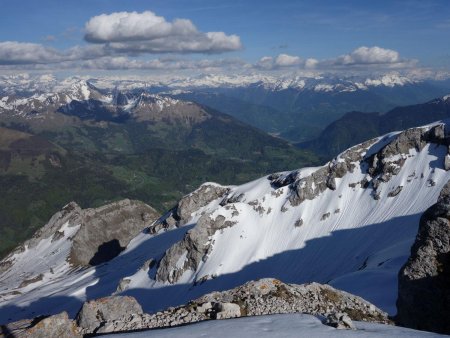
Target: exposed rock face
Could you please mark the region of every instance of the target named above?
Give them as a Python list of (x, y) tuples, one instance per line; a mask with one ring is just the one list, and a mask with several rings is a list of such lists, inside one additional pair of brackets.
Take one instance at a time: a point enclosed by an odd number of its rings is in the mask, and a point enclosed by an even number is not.
[(214, 292), (203, 296), (183, 306), (172, 308), (154, 314), (132, 315), (126, 316), (121, 319), (104, 323), (103, 328), (96, 332), (112, 332), (162, 327), (175, 326), (204, 320), (232, 318), (246, 316), (286, 313), (303, 313), (326, 316), (337, 315), (337, 325), (352, 328), (352, 320), (389, 323), (387, 315), (373, 305), (359, 297), (335, 289), (329, 286), (316, 283), (299, 285), (283, 283), (275, 279), (264, 279), (257, 281), (252, 281), (231, 290), (220, 292)]
[[(51, 218), (47, 224), (36, 232), (31, 239), (24, 242), (0, 262), (0, 274), (11, 268), (14, 261), (14, 255), (25, 251), (25, 248), (31, 249), (37, 246), (42, 240), (51, 239), (52, 243), (62, 239), (64, 235), (63, 228), (70, 229), (78, 228), (74, 234), (66, 239), (72, 241), (67, 258), (73, 266), (83, 266), (96, 265), (111, 259), (118, 255), (139, 232), (158, 219), (159, 215), (153, 208), (142, 202), (125, 199), (94, 209), (81, 209), (74, 201), (68, 204)], [(24, 280), (25, 284), (32, 280)]]
[[(361, 161), (368, 149), (377, 140), (370, 140), (349, 149), (340, 155), (338, 159), (330, 162), (325, 166), (305, 177), (301, 177), (293, 182), (287, 178), (284, 182), (290, 184), (290, 188), (292, 192), (289, 200), (291, 205), (296, 206), (300, 204), (304, 201), (313, 199), (327, 189), (336, 190), (336, 178), (341, 178), (348, 172), (353, 172), (355, 166), (354, 162)], [(274, 183), (276, 187), (279, 184), (279, 179)]]
[(20, 245), (0, 262), (0, 273), (7, 271), (12, 265), (14, 261), (13, 256), (25, 251), (25, 247), (31, 249), (35, 247), (43, 240), (52, 237), (52, 240), (57, 238), (60, 229), (67, 223), (69, 227), (74, 227), (81, 224), (83, 211), (75, 202), (72, 202), (63, 207), (63, 209), (52, 216), (48, 223), (37, 231), (31, 238)]
[[(450, 145), (450, 138), (445, 134), (444, 125), (437, 125), (428, 130), (425, 128), (412, 128), (404, 131), (395, 136), (392, 140), (374, 154), (366, 155), (367, 150), (376, 142), (376, 139), (365, 142), (349, 149), (341, 154), (333, 161), (304, 177), (300, 177), (291, 174), (286, 176), (274, 175), (269, 176), (272, 186), (277, 187), (289, 185), (291, 191), (291, 195), (289, 199), (291, 205), (296, 206), (307, 200), (312, 200), (327, 189), (336, 190), (336, 178), (342, 178), (348, 172), (352, 172), (357, 165), (367, 171), (368, 178), (358, 183), (364, 188), (368, 188), (372, 182), (374, 199), (379, 199), (382, 183), (387, 182), (394, 176), (399, 173), (405, 162), (410, 150), (413, 149), (420, 151), (429, 143), (444, 145)], [(446, 169), (450, 167), (450, 161), (447, 155), (444, 165)], [(393, 197), (397, 195), (402, 191), (400, 187), (389, 196)], [(352, 187), (356, 187), (356, 183)]]
[(73, 240), (73, 244), (70, 256), (71, 263), (78, 265), (96, 265), (111, 259), (119, 254), (137, 234), (145, 228), (148, 224), (153, 222), (158, 218), (158, 214), (154, 209), (142, 202), (127, 199), (116, 202), (94, 209), (87, 209), (83, 211), (82, 225)]
[(157, 233), (162, 229), (166, 229), (175, 227), (179, 227), (186, 224), (186, 223), (191, 217), (192, 213), (207, 205), (211, 202), (219, 198), (223, 198), (229, 191), (229, 188), (223, 187), (217, 184), (211, 183), (204, 183), (197, 190), (183, 197), (165, 218), (148, 229), (150, 233)]
[(186, 270), (196, 271), (201, 261), (206, 260), (207, 256), (212, 248), (213, 244), (209, 239), (216, 231), (234, 225), (235, 222), (227, 221), (224, 216), (220, 215), (213, 220), (209, 214), (204, 214), (198, 221), (196, 226), (187, 232), (183, 240), (175, 244), (167, 250), (163, 258), (160, 262), (156, 275), (156, 279), (161, 282), (176, 283)]
[(140, 305), (133, 297), (123, 296), (112, 296), (90, 301), (84, 303), (76, 318), (77, 323), (82, 329), (82, 333), (91, 333), (96, 332), (108, 322), (122, 319), (131, 315), (142, 315), (143, 311)]
[(2, 326), (0, 332), (0, 336), (7, 338), (11, 337), (32, 338), (47, 338), (51, 337), (66, 338), (81, 338), (82, 336), (75, 322), (69, 319), (67, 312), (63, 312), (43, 319), (28, 320), (24, 320)]
[(398, 323), (411, 328), (450, 334), (450, 210), (450, 180), (442, 190), (438, 202), (425, 211), (421, 218), (419, 229), (415, 242), (411, 250), (411, 255), (404, 267), (399, 271), (399, 293), (397, 303), (398, 312), (397, 319)]

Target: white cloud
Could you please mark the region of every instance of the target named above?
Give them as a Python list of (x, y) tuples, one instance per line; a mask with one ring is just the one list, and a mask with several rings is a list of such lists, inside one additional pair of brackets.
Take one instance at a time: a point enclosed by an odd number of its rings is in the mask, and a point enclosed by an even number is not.
[(64, 51), (62, 51), (39, 44), (31, 43), (26, 43), (14, 41), (8, 41), (4, 42), (0, 42), (0, 65), (11, 65), (20, 64), (24, 65), (29, 64), (48, 64), (59, 63), (67, 61), (87, 60), (105, 56), (111, 54), (105, 47), (100, 45), (84, 46), (76, 46)]
[(280, 54), (274, 58), (269, 56), (265, 56), (260, 59), (255, 65), (256, 69), (257, 68), (268, 70), (277, 69), (283, 67), (289, 67), (298, 66), (302, 64), (301, 58), (297, 56), (293, 56), (286, 54)]
[(398, 52), (394, 50), (382, 48), (377, 46), (371, 47), (367, 47), (363, 46), (356, 49), (349, 54), (343, 55), (337, 58), (334, 63), (340, 65), (353, 65), (388, 64), (394, 64), (399, 63), (402, 61)]
[(49, 63), (61, 61), (63, 55), (55, 49), (43, 46), (43, 45), (31, 43), (24, 43), (13, 41), (8, 41), (4, 42), (0, 42), (0, 64), (6, 65), (23, 64)]
[(200, 32), (190, 20), (184, 19), (177, 19), (169, 23), (164, 17), (158, 16), (149, 10), (141, 13), (133, 12), (120, 12), (109, 14), (104, 14), (91, 18), (85, 25), (85, 40), (94, 43), (105, 43), (113, 52), (126, 53), (167, 53), (171, 52), (182, 53), (219, 53), (238, 50), (243, 47), (238, 35), (227, 35), (223, 32)]
[(104, 14), (93, 17), (86, 23), (85, 28), (86, 32), (85, 39), (90, 42), (102, 43), (109, 42), (126, 42), (132, 40), (152, 40), (157, 38), (166, 37), (173, 35), (186, 35), (198, 32), (190, 20), (177, 19), (172, 23), (166, 21), (164, 17), (158, 16), (149, 10), (141, 13), (133, 12), (118, 12), (110, 14)]
[(300, 57), (296, 56), (293, 56), (285, 54), (280, 54), (276, 57), (275, 61), (275, 65), (281, 67), (286, 67), (298, 65), (302, 62), (301, 61)]
[(104, 56), (90, 59), (83, 59), (63, 60), (57, 63), (41, 63), (19, 64), (0, 65), (0, 69), (16, 69), (41, 70), (84, 70), (160, 70), (164, 71), (183, 70), (188, 70), (217, 71), (243, 69), (249, 65), (240, 59), (221, 59), (213, 60), (205, 59), (197, 60), (174, 58), (160, 58), (148, 60), (141, 60), (130, 58), (123, 56)]
[(316, 59), (312, 58), (308, 58), (305, 62), (305, 69), (312, 69), (316, 68), (319, 63), (320, 62)]

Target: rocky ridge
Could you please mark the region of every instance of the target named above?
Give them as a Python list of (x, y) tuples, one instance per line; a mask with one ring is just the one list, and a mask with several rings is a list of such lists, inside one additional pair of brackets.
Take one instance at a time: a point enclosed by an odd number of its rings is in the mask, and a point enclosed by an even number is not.
[[(69, 203), (60, 211), (55, 214), (46, 225), (36, 232), (32, 238), (18, 247), (0, 262), (0, 280), (5, 283), (9, 280), (14, 283), (20, 288), (43, 281), (45, 272), (54, 276), (66, 273), (68, 269), (96, 265), (111, 259), (119, 254), (137, 234), (160, 217), (158, 213), (151, 207), (142, 202), (126, 199), (93, 209), (82, 209), (74, 202)], [(52, 248), (52, 252), (44, 257), (46, 261), (42, 261), (39, 257), (27, 257), (28, 252), (36, 251), (38, 256), (45, 253), (38, 253), (45, 248)], [(21, 275), (20, 281), (14, 277), (14, 272), (17, 268)], [(39, 267), (40, 275), (36, 272)]]
[[(399, 133), (388, 134), (384, 137), (367, 141), (347, 150), (325, 165), (311, 170), (272, 174), (267, 177), (273, 190), (271, 194), (277, 197), (284, 194), (287, 188), (288, 203), (283, 204), (280, 211), (285, 212), (290, 207), (298, 207), (307, 200), (312, 201), (328, 191), (336, 191), (338, 180), (357, 171), (365, 175), (362, 179), (348, 184), (350, 188), (368, 189), (373, 199), (378, 201), (383, 190), (392, 179), (400, 173), (408, 158), (412, 157), (411, 152), (421, 152), (426, 145), (447, 146), (447, 154), (443, 163), (450, 157), (450, 139), (443, 123), (430, 126), (409, 129)], [(261, 215), (270, 213), (272, 208), (263, 207), (264, 200), (248, 200), (244, 194), (236, 194), (232, 189), (215, 185), (207, 185), (192, 194), (188, 203), (184, 201), (161, 221), (161, 226), (167, 227), (176, 224), (184, 224), (191, 218), (191, 223), (196, 223), (195, 227), (187, 232), (183, 240), (177, 243), (170, 248), (159, 263), (156, 277), (159, 282), (177, 283), (187, 270), (195, 273), (201, 262), (205, 262), (214, 246), (213, 234), (236, 224), (234, 218), (240, 214), (237, 208), (240, 203), (246, 203)], [(390, 199), (402, 194), (403, 185), (397, 185), (385, 194)], [(210, 206), (208, 210), (202, 209), (205, 205), (218, 198), (222, 199), (219, 205)], [(331, 217), (331, 212), (322, 214), (321, 222)], [(303, 225), (304, 220), (300, 218), (294, 222), (298, 228)], [(433, 187), (434, 179), (429, 179), (427, 184)], [(195, 275), (196, 282), (205, 277)], [(334, 209), (333, 214), (339, 214), (341, 209)], [(442, 163), (447, 171), (450, 167)], [(412, 181), (412, 176), (407, 182)]]
[(387, 314), (361, 298), (325, 285), (314, 283), (301, 285), (287, 284), (275, 279), (268, 278), (256, 281), (251, 281), (232, 290), (207, 294), (182, 306), (172, 308), (152, 314), (145, 314), (135, 300), (130, 297), (109, 297), (96, 300), (85, 303), (77, 316), (77, 323), (82, 334), (129, 331), (176, 326), (205, 320), (218, 319), (286, 313), (305, 313), (325, 317), (336, 317), (336, 321), (349, 323), (353, 320), (390, 324)]
[(0, 113), (3, 119), (17, 115), (29, 119), (44, 120), (48, 117), (53, 119), (57, 118), (62, 119), (65, 115), (78, 117), (82, 119), (93, 119), (99, 121), (113, 121), (120, 122), (131, 118), (141, 122), (145, 121), (154, 122), (165, 121), (197, 124), (210, 118), (209, 114), (200, 106), (192, 102), (177, 100), (170, 97), (156, 94), (151, 94), (142, 89), (136, 92), (131, 91), (107, 90), (97, 88), (88, 81), (80, 80), (67, 88), (58, 89), (54, 92), (41, 93), (26, 97), (12, 95), (0, 97)]
[(398, 313), (396, 319), (400, 325), (421, 330), (433, 331), (439, 333), (450, 334), (450, 324), (448, 320), (450, 316), (450, 290), (449, 286), (450, 280), (450, 180), (444, 187), (436, 204), (427, 209), (420, 219), (419, 230), (415, 242), (411, 249), (411, 255), (407, 262), (399, 272), (399, 291), (397, 303)]

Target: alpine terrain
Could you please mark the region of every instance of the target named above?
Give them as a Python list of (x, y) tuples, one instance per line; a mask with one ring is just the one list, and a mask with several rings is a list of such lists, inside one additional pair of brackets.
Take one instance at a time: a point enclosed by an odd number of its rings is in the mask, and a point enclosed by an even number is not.
[(72, 78), (65, 81), (46, 82), (32, 92), (27, 89), (28, 82), (4, 87), (5, 95), (0, 97), (0, 183), (2, 190), (0, 197), (0, 253), (2, 257), (22, 241), (28, 238), (49, 219), (52, 214), (71, 201), (76, 201), (82, 208), (90, 208), (127, 198), (142, 200), (162, 212), (174, 205), (178, 199), (205, 181), (213, 180), (224, 184), (241, 183), (275, 171), (318, 163), (316, 156), (213, 109), (192, 102), (175, 99), (165, 95), (152, 94), (143, 88), (128, 89), (98, 88), (89, 82), (78, 78)]
[[(395, 322), (419, 329), (449, 334), (444, 318), (449, 306), (432, 299), (428, 301), (426, 315), (420, 306), (424, 293), (419, 291), (433, 286), (441, 300), (450, 297), (445, 282), (448, 275), (448, 243), (450, 183), (450, 125), (445, 121), (387, 134), (351, 147), (322, 166), (274, 173), (241, 185), (224, 185), (205, 183), (182, 199), (156, 221), (153, 208), (139, 202), (125, 201), (114, 207), (84, 210), (72, 203), (66, 206), (29, 240), (23, 243), (1, 261), (0, 322), (9, 324), (3, 330), (24, 332), (30, 336), (50, 330), (71, 330), (73, 335), (112, 332), (171, 326), (205, 320), (269, 314), (300, 312), (315, 315), (330, 326), (363, 330), (380, 327), (373, 324), (360, 324), (359, 320), (389, 325)], [(109, 245), (120, 249), (108, 257), (97, 254)], [(140, 232), (131, 239), (128, 232), (119, 231), (125, 224)], [(108, 232), (94, 237), (89, 232), (96, 233), (100, 221)], [(30, 319), (41, 315), (55, 315), (42, 320), (16, 322), (26, 318)], [(391, 335), (407, 334), (392, 327)]]

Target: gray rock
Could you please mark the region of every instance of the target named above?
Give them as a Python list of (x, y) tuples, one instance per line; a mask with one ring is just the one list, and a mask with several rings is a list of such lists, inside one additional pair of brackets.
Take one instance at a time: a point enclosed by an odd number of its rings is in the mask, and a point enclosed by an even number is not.
[(87, 209), (82, 211), (81, 226), (73, 239), (73, 243), (70, 255), (70, 262), (75, 265), (95, 265), (106, 261), (118, 255), (138, 233), (142, 231), (148, 224), (153, 222), (158, 219), (159, 215), (154, 209), (143, 202), (125, 199), (121, 201), (115, 202), (96, 209)]
[(83, 333), (94, 333), (106, 324), (106, 323), (118, 320), (124, 320), (133, 315), (143, 315), (143, 310), (135, 298), (128, 296), (111, 296), (85, 302), (76, 317), (77, 324), (81, 329)]
[[(17, 329), (16, 323), (8, 324), (8, 330), (10, 333), (11, 337), (36, 338), (47, 338), (51, 337), (66, 338), (81, 338), (82, 336), (74, 321), (69, 319), (67, 312), (62, 312), (62, 313), (47, 317), (36, 322), (36, 320), (29, 322), (30, 326), (25, 328)], [(9, 337), (6, 333), (5, 337)]]
[(142, 202), (126, 199), (93, 209), (82, 209), (74, 202), (69, 203), (60, 211), (53, 215), (47, 224), (36, 232), (31, 239), (26, 241), (0, 262), (0, 273), (7, 271), (11, 266), (14, 254), (24, 251), (24, 247), (33, 248), (44, 239), (51, 238), (52, 243), (64, 239), (64, 233), (61, 229), (66, 223), (69, 228), (79, 226), (78, 231), (70, 238), (72, 242), (71, 249), (68, 259), (73, 266), (86, 266), (99, 264), (115, 257), (128, 245), (129, 241), (133, 238), (149, 224), (155, 221), (158, 217), (158, 213), (151, 207)]
[(299, 205), (304, 201), (313, 199), (327, 189), (334, 190), (336, 189), (336, 178), (343, 178), (347, 172), (352, 172), (358, 162), (362, 161), (365, 153), (372, 144), (376, 142), (376, 140), (371, 140), (349, 149), (340, 155), (338, 159), (331, 162), (305, 177), (297, 178), (294, 182), (290, 183), (291, 194), (289, 198), (291, 205), (295, 206)]
[(304, 222), (303, 219), (301, 219), (301, 218), (297, 220), (294, 225), (296, 227), (300, 227), (302, 226)]
[(352, 330), (356, 329), (350, 317), (345, 313), (332, 313), (327, 316), (325, 323), (327, 325), (333, 327), (337, 329), (352, 329)]
[(250, 282), (231, 290), (208, 294), (192, 302), (198, 304), (213, 303), (231, 303), (239, 305), (242, 316), (283, 313), (294, 313), (298, 312), (324, 316), (331, 312), (340, 313), (344, 312), (348, 314), (351, 319), (387, 323), (389, 322), (387, 314), (378, 309), (373, 305), (363, 299), (333, 288), (327, 285), (323, 285), (316, 283), (298, 285), (292, 284), (285, 284), (278, 280), (269, 278)]
[(222, 303), (218, 302), (220, 303), (215, 303), (212, 308), (213, 310), (214, 315), (213, 319), (224, 319), (240, 317), (241, 315), (241, 310), (239, 305), (238, 304), (230, 303)]
[(450, 252), (450, 210), (449, 181), (441, 192), (438, 202), (425, 211), (420, 220), (419, 230), (411, 251), (411, 255), (406, 263), (399, 272), (399, 290), (397, 304), (397, 322), (401, 325), (416, 329), (431, 331), (441, 333), (450, 334)]
[[(243, 195), (230, 197), (226, 196), (230, 189), (216, 184), (206, 183), (201, 185), (198, 189), (182, 198), (172, 210), (171, 210), (163, 217), (151, 227), (147, 230), (152, 234), (157, 233), (162, 230), (183, 226), (190, 220), (192, 213), (205, 206), (217, 199), (222, 198), (221, 205), (225, 205), (232, 202), (233, 199), (239, 200), (243, 198)], [(227, 202), (229, 198), (230, 202)]]
[[(209, 238), (217, 231), (234, 225), (236, 222), (227, 221), (225, 217), (220, 215), (212, 220), (209, 214), (204, 214), (198, 221), (195, 227), (188, 231), (182, 241), (175, 244), (167, 250), (159, 265), (156, 276), (156, 280), (163, 282), (176, 283), (186, 270), (196, 271), (201, 261), (204, 261), (212, 248), (212, 244)], [(177, 263), (184, 254), (185, 260), (181, 268)]]
[(277, 173), (269, 175), (267, 179), (271, 182), (271, 186), (275, 189), (278, 189), (285, 186), (289, 185), (293, 183), (297, 180), (298, 175), (298, 171), (293, 171), (288, 174)]
[(122, 292), (126, 290), (127, 289), (129, 284), (130, 284), (131, 280), (126, 278), (122, 278), (120, 281), (114, 294), (117, 294)]
[(444, 159), (444, 168), (446, 171), (450, 170), (450, 154), (446, 154), (445, 158)]
[(394, 190), (390, 191), (387, 196), (390, 197), (394, 197), (398, 195), (402, 190), (403, 186), (397, 186)]
[(303, 313), (326, 316), (332, 313), (341, 314), (337, 317), (340, 325), (352, 327), (352, 320), (366, 321), (382, 323), (390, 323), (387, 314), (378, 309), (373, 305), (359, 297), (335, 289), (329, 286), (316, 283), (298, 285), (292, 284), (285, 284), (278, 280), (268, 278), (257, 281), (252, 281), (233, 289), (221, 292), (213, 292), (205, 295), (184, 305), (174, 308), (170, 308), (154, 314), (136, 314), (125, 316), (120, 319), (104, 321), (98, 329), (97, 333), (128, 331), (175, 326), (206, 320), (232, 318), (246, 316), (286, 313)]
[(222, 198), (225, 194), (229, 192), (229, 189), (215, 184), (203, 184), (202, 186), (190, 194), (182, 198), (177, 205), (176, 210), (176, 219), (179, 219), (181, 224), (182, 224), (190, 219), (192, 212), (196, 211), (200, 208), (208, 204), (215, 199)]

